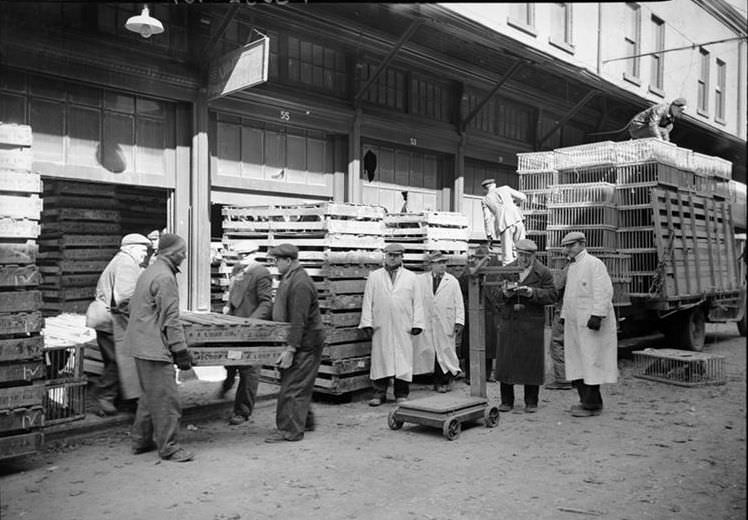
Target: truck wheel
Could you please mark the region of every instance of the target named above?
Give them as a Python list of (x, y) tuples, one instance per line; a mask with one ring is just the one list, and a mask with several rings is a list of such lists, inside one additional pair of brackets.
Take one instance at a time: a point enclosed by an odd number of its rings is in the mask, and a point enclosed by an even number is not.
[(685, 319), (681, 321), (680, 334), (680, 346), (684, 349), (700, 352), (703, 350), (705, 341), (705, 319), (703, 311), (701, 307), (694, 307), (684, 317)]

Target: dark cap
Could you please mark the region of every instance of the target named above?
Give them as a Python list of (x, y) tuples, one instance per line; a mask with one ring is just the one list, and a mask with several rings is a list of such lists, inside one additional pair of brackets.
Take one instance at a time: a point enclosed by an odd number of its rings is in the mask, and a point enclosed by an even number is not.
[(515, 247), (517, 251), (533, 253), (537, 252), (538, 250), (537, 244), (533, 241), (529, 239), (520, 239), (515, 243)]
[(169, 233), (164, 233), (160, 235), (159, 246), (159, 255), (167, 255), (171, 253), (175, 252), (182, 248), (186, 247), (186, 244), (183, 238), (175, 234)]
[(687, 102), (685, 98), (680, 97), (675, 99), (671, 102), (671, 105), (679, 106), (682, 107), (687, 105)]
[(586, 241), (586, 237), (584, 233), (575, 231), (576, 232), (570, 232), (565, 235), (561, 241), (561, 245), (564, 246), (572, 244), (578, 241)]
[(495, 179), (491, 178), (487, 178), (489, 179), (486, 179), (481, 182), (481, 186), (485, 187), (490, 184), (495, 184)]
[(396, 243), (390, 243), (382, 250), (386, 253), (393, 254), (403, 254), (404, 252), (404, 247), (402, 244)]
[(284, 243), (270, 249), (268, 253), (271, 256), (278, 258), (284, 258), (297, 259), (299, 250), (295, 245), (288, 243)]

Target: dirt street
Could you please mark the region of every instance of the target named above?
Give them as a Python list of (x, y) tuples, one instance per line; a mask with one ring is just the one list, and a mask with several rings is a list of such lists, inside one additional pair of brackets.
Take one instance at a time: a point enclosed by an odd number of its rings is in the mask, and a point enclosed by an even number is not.
[[(437, 430), (406, 423), (398, 432), (387, 428), (387, 414), (393, 404), (371, 409), (364, 401), (342, 404), (315, 403), (319, 427), (301, 442), (269, 445), (262, 441), (274, 425), (274, 401), (262, 403), (250, 424), (234, 427), (217, 420), (182, 425), (184, 443), (198, 454), (194, 462), (183, 464), (159, 461), (154, 453), (131, 456), (126, 427), (97, 434), (68, 447), (48, 449), (45, 454), (0, 464), (0, 516), (4, 519), (54, 520), (157, 519), (161, 520), (296, 519), (569, 519), (600, 518), (624, 520), (665, 519), (722, 520), (746, 518), (746, 344), (731, 325), (709, 325), (706, 352), (727, 356), (727, 385), (686, 388), (632, 377), (632, 359), (620, 360), (620, 384), (604, 387), (605, 411), (599, 418), (572, 418), (566, 410), (577, 401), (575, 391), (541, 391), (540, 411), (533, 415), (516, 412), (502, 414), (498, 428), (467, 427), (456, 441), (448, 442)], [(411, 397), (432, 395), (429, 387), (417, 386)], [(489, 384), (489, 396), (498, 404), (498, 384)], [(458, 381), (455, 391), (468, 395), (468, 387)]]

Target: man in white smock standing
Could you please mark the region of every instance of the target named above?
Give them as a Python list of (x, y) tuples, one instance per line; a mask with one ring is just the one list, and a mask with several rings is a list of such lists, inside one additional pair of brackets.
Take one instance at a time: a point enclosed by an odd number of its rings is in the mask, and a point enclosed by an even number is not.
[(394, 395), (397, 402), (404, 401), (408, 396), (413, 373), (413, 346), (412, 337), (421, 333), (424, 327), (424, 317), (421, 298), (417, 297), (417, 285), (416, 274), (402, 266), (404, 247), (400, 244), (389, 244), (384, 249), (385, 256), (384, 267), (371, 272), (367, 279), (363, 298), (361, 318), (359, 328), (364, 329), (372, 340), (371, 363), (370, 376), (374, 390), (374, 396), (369, 402), (369, 406), (378, 406), (385, 402), (390, 377), (394, 377)]
[(514, 244), (518, 241), (525, 238), (526, 234), (522, 213), (514, 201), (521, 202), (526, 201), (526, 195), (506, 185), (497, 187), (494, 179), (485, 179), (481, 184), (486, 191), (485, 195), (482, 200), (485, 232), (490, 243), (500, 237), (502, 252), (502, 264), (507, 265), (515, 260), (516, 256)]
[(434, 389), (441, 393), (451, 391), (453, 378), (460, 372), (459, 363), (456, 351), (456, 338), (462, 331), (465, 321), (464, 303), (458, 280), (452, 275), (446, 272), (447, 256), (441, 252), (434, 252), (429, 255), (431, 271), (418, 276), (420, 297), (422, 298), (425, 318), (425, 328), (421, 335), (414, 337), (414, 374), (434, 373)]
[(604, 263), (586, 251), (586, 236), (580, 232), (570, 232), (561, 241), (570, 260), (568, 268), (562, 309), (560, 317), (564, 325), (564, 348), (566, 377), (578, 391), (581, 403), (570, 408), (574, 417), (587, 417), (600, 415), (604, 406), (599, 385), (618, 382), (616, 320), (612, 303), (613, 286)]

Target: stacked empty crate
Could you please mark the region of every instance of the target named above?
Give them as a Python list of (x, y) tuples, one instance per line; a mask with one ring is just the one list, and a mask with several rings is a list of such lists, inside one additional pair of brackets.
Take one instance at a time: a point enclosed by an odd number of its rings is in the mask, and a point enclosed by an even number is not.
[(558, 173), (555, 167), (555, 159), (553, 150), (545, 152), (518, 153), (518, 190), (526, 195), (527, 199), (521, 205), (527, 237), (535, 242), (538, 247), (538, 258), (545, 263), (549, 263), (548, 250), (548, 200), (552, 186), (558, 184)]
[(468, 247), (469, 231), (469, 225), (467, 217), (461, 213), (429, 211), (418, 213), (395, 213), (387, 214), (384, 218), (384, 240), (388, 243), (398, 243), (404, 246), (403, 266), (418, 273), (428, 269), (428, 254), (434, 252), (443, 252), (447, 257), (447, 266), (451, 271), (455, 266), (466, 264)]
[(64, 313), (85, 313), (88, 305), (94, 297), (96, 284), (99, 276), (119, 248), (121, 237), (120, 215), (113, 185), (85, 183), (66, 181), (52, 181), (45, 183), (44, 196), (45, 209), (41, 228), (39, 264), (43, 277), (44, 314), (49, 316)]
[(33, 453), (41, 447), (43, 440), (42, 428), (44, 424), (43, 402), (45, 390), (44, 382), (43, 339), (40, 333), (43, 322), (41, 311), (40, 274), (36, 264), (41, 204), (39, 197), (41, 190), (40, 175), (31, 172), (32, 162), (31, 148), (32, 134), (29, 126), (0, 124), (0, 459)]
[[(370, 206), (322, 202), (318, 203), (281, 206), (246, 207), (227, 207), (223, 209), (224, 245), (225, 249), (221, 274), (230, 273), (233, 265), (243, 253), (257, 251), (255, 258), (259, 261), (266, 260), (269, 248), (287, 242), (299, 247), (299, 261), (317, 286), (320, 307), (326, 331), (326, 342), (322, 361), (315, 384), (315, 391), (337, 396), (370, 387), (369, 375), (371, 343), (358, 328), (366, 279), (370, 271), (382, 266), (383, 226), (384, 208)], [(279, 377), (272, 367), (265, 367), (262, 372), (264, 381), (277, 382)], [(278, 274), (275, 266), (268, 266), (277, 280)]]

